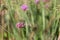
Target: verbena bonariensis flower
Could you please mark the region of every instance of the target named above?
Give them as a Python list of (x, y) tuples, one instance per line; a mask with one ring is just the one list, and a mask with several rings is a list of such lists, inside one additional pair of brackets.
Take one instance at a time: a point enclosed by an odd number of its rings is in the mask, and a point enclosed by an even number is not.
[(17, 28), (21, 28), (25, 26), (24, 23), (25, 22), (18, 22), (16, 25)]
[(28, 7), (26, 4), (22, 4), (24, 5), (21, 5), (21, 9), (25, 11), (29, 8)]
[(35, 3), (38, 4), (39, 2), (39, 0), (35, 0)]

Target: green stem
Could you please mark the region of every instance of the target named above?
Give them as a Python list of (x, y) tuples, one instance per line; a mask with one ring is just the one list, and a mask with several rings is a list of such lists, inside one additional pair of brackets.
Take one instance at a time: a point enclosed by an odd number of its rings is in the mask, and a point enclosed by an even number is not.
[(26, 35), (28, 38), (29, 33), (28, 30), (28, 26), (26, 21), (25, 25), (26, 23)]
[[(44, 2), (43, 4), (42, 0), (41, 1), (40, 5), (41, 3), (41, 9), (42, 15), (43, 25), (43, 29), (42, 34), (45, 29), (45, 13)], [(45, 40), (43, 39), (44, 37), (43, 33), (41, 37), (43, 37), (40, 39)]]

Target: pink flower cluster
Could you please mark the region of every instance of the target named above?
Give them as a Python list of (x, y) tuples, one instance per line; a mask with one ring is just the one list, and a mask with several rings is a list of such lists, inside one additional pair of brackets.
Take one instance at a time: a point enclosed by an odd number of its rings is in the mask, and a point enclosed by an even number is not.
[(16, 25), (17, 28), (21, 28), (25, 26), (23, 22), (18, 22)]
[(22, 4), (24, 5), (21, 5), (21, 9), (24, 11), (25, 11), (29, 8), (28, 7), (26, 4)]

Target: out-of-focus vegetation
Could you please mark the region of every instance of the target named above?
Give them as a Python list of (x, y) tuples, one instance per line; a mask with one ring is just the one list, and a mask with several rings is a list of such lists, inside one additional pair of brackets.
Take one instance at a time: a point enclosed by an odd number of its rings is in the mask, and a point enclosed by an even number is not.
[[(41, 0), (40, 0), (36, 5), (35, 0), (0, 0), (0, 40), (59, 40), (60, 38), (60, 0), (51, 0), (44, 2)], [(24, 23), (24, 27), (18, 28), (17, 29), (16, 24), (19, 22), (23, 22)], [(24, 3), (25, 4), (28, 6), (28, 10), (22, 10), (21, 7)]]

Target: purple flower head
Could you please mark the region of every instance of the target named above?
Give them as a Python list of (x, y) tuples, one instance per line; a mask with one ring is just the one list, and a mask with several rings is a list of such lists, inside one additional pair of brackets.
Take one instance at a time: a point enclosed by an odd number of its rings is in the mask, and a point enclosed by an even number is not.
[(22, 4), (24, 5), (21, 5), (21, 9), (25, 11), (29, 8), (28, 7), (26, 4)]
[(39, 0), (35, 0), (35, 3), (38, 4), (39, 2)]
[(18, 22), (16, 25), (17, 28), (21, 28), (25, 26), (23, 22)]

